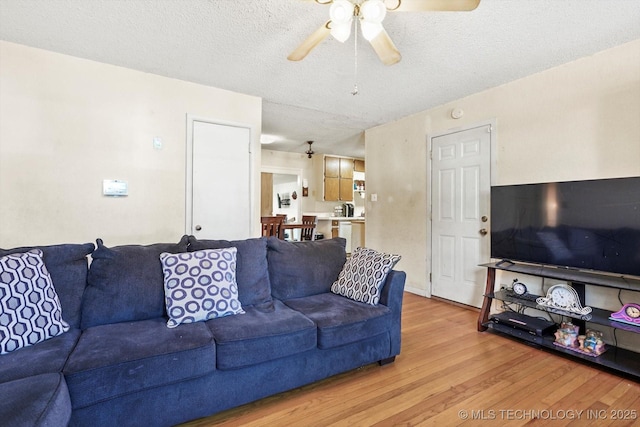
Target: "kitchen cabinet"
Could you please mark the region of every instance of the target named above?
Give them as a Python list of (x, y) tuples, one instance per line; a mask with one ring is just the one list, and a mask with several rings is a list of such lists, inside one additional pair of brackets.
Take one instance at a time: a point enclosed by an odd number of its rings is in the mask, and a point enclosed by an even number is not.
[(325, 156), (324, 161), (324, 201), (353, 201), (353, 181), (354, 159), (350, 158), (346, 158), (329, 156)]
[(354, 162), (354, 171), (359, 172), (365, 172), (365, 161), (361, 159), (355, 159)]
[(331, 238), (335, 238), (339, 237), (339, 222), (341, 221), (336, 220), (332, 220), (331, 223)]

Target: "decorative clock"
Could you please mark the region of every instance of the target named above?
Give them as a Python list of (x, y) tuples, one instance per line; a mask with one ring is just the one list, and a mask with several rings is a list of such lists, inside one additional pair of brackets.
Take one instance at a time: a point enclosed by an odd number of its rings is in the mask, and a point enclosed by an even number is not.
[(518, 279), (514, 279), (512, 285), (512, 289), (514, 293), (520, 296), (521, 296), (527, 293), (527, 288), (525, 284), (521, 282), (518, 281)]
[(582, 307), (577, 293), (574, 288), (566, 284), (559, 284), (551, 287), (547, 292), (546, 296), (537, 298), (536, 302), (541, 306), (556, 309), (558, 309), (577, 314), (584, 315), (591, 313), (591, 307)]
[(618, 311), (610, 315), (610, 320), (626, 323), (636, 326), (640, 326), (640, 304), (634, 303), (627, 303)]

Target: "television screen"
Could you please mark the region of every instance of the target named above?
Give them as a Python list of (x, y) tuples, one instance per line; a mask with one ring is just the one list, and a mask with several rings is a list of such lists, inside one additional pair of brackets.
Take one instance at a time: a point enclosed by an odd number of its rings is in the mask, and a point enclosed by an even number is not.
[(496, 186), (491, 187), (491, 258), (526, 262), (580, 269), (600, 271), (625, 275), (640, 276), (640, 177), (533, 184)]

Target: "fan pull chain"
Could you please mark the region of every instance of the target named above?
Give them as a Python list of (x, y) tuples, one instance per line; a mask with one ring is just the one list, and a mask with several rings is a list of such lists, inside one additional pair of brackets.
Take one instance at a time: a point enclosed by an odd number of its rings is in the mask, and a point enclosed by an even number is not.
[(354, 39), (354, 90), (350, 93), (354, 96), (358, 94), (357, 78), (358, 64), (358, 16), (355, 20)]

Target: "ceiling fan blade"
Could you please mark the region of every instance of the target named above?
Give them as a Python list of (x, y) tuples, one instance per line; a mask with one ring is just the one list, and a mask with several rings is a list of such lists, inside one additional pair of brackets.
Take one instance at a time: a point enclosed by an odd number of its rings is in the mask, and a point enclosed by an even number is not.
[(313, 33), (290, 54), (286, 59), (293, 61), (299, 61), (305, 58), (313, 48), (314, 48), (327, 37), (330, 33), (330, 29), (329, 27), (330, 21), (328, 21)]
[(401, 11), (470, 11), (476, 9), (481, 1), (479, 0), (386, 0), (385, 3), (390, 10)]
[(393, 65), (401, 60), (401, 55), (386, 31), (382, 29), (379, 34), (370, 41), (371, 45), (381, 61), (386, 65)]

